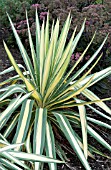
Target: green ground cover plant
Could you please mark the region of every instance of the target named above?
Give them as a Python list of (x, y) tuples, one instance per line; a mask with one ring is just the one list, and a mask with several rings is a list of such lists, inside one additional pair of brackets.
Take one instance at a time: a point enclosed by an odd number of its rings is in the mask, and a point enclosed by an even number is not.
[[(98, 120), (87, 114), (86, 106), (104, 119), (111, 120), (111, 109), (103, 102), (111, 98), (99, 99), (90, 89), (91, 86), (105, 77), (111, 74), (111, 67), (105, 68), (105, 69), (94, 74), (89, 74), (96, 65), (102, 56), (101, 50), (107, 40), (107, 36), (99, 47), (90, 58), (75, 74), (71, 74), (85, 55), (96, 35), (96, 32), (93, 36), (91, 40), (77, 61), (70, 70), (67, 70), (72, 55), (80, 39), (85, 27), (85, 21), (84, 21), (80, 30), (76, 36), (76, 31), (77, 27), (76, 26), (68, 43), (66, 42), (71, 22), (70, 12), (61, 31), (59, 29), (59, 19), (52, 23), (51, 34), (49, 27), (49, 13), (47, 13), (47, 19), (45, 23), (44, 19), (41, 28), (40, 23), (36, 9), (36, 46), (34, 49), (28, 18), (26, 11), (26, 16), (31, 56), (29, 57), (11, 20), (10, 16), (8, 15), (9, 20), (23, 60), (25, 65), (17, 64), (8, 47), (4, 41), (4, 46), (12, 66), (7, 69), (2, 71), (0, 75), (4, 76), (6, 74), (15, 70), (17, 74), (0, 83), (0, 108), (3, 110), (0, 114), (0, 129), (4, 139), (9, 140), (11, 144), (18, 144), (25, 143), (25, 149), (21, 146), (15, 147), (14, 152), (19, 152), (23, 151), (29, 154), (45, 155), (50, 158), (56, 159), (57, 155), (65, 162), (62, 152), (58, 148), (58, 142), (56, 142), (54, 126), (56, 128), (62, 137), (66, 138), (69, 143), (77, 155), (86, 170), (92, 170), (88, 162), (88, 156), (94, 158), (93, 152), (101, 153), (90, 145), (88, 139), (88, 135), (90, 135), (98, 141), (102, 145), (111, 151), (111, 147), (94, 128), (91, 124), (95, 126), (97, 125), (111, 129), (111, 127), (108, 123)], [(34, 162), (30, 159), (33, 169), (38, 170), (43, 169), (44, 164), (40, 162)], [(57, 163), (53, 161), (54, 162), (48, 162), (49, 170), (57, 170)], [(90, 104), (95, 104), (102, 110), (99, 110)], [(80, 94), (84, 95), (86, 100), (80, 98)], [(89, 67), (88, 71), (83, 74), (84, 70)], [(76, 127), (78, 128), (82, 135), (76, 131)]]
[(25, 17), (25, 9), (27, 8), (29, 10), (32, 3), (32, 0), (28, 0), (26, 1), (22, 0), (16, 1), (18, 0), (10, 0), (12, 1), (8, 0), (0, 0), (0, 23), (6, 27), (9, 26), (9, 23), (6, 16), (6, 12), (10, 13), (10, 16), (15, 22), (21, 18), (24, 19)]

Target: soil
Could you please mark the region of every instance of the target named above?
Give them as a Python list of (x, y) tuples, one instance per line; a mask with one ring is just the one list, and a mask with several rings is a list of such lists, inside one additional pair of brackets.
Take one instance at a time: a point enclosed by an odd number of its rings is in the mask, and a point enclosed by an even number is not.
[[(84, 169), (81, 164), (79, 160), (75, 154), (69, 146), (67, 146), (67, 142), (63, 140), (61, 140), (61, 146), (63, 147), (69, 161), (67, 165), (60, 165), (58, 166), (58, 170), (84, 170)], [(111, 170), (111, 160), (95, 154), (95, 160), (89, 158), (89, 162), (91, 167), (92, 167), (92, 170)], [(10, 65), (10, 61), (9, 61), (6, 53), (3, 46), (3, 39), (7, 40), (6, 32), (5, 34), (4, 30), (0, 29), (0, 72), (9, 67)], [(94, 139), (90, 137), (89, 140), (90, 144), (91, 144), (95, 145), (97, 149), (99, 149), (105, 154), (111, 157), (111, 152), (104, 148), (100, 145)], [(19, 52), (17, 48), (10, 47), (10, 49), (13, 55), (17, 62), (17, 63), (21, 63), (21, 57)], [(111, 145), (111, 132), (106, 129), (104, 129), (104, 135), (101, 131), (101, 135), (104, 136), (105, 140)], [(8, 77), (10, 77), (10, 74), (8, 74), (7, 77), (0, 77), (0, 82), (4, 80)]]

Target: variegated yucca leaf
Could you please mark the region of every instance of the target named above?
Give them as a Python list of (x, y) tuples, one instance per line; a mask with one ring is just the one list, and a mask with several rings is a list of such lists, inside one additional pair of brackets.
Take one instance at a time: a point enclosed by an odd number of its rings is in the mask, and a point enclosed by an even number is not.
[[(78, 106), (79, 113), (81, 122), (82, 135), (83, 137), (83, 142), (84, 154), (87, 160), (88, 148), (87, 134), (87, 125), (86, 112), (85, 106), (84, 105), (82, 106)], [(77, 98), (76, 101), (77, 103), (81, 103), (80, 102)]]
[(11, 151), (7, 153), (11, 154), (14, 158), (15, 157), (21, 160), (36, 162), (40, 162), (55, 163), (64, 163), (64, 161), (62, 161), (55, 159), (42, 155), (33, 154), (29, 154), (24, 152), (15, 152)]
[(85, 158), (85, 157), (79, 145), (75, 134), (73, 129), (72, 129), (70, 124), (68, 120), (64, 115), (55, 113), (55, 115), (61, 128), (61, 129), (69, 142), (70, 143), (72, 147), (75, 151), (81, 161), (86, 169), (90, 170), (91, 169), (86, 159)]
[[(56, 159), (56, 155), (55, 144), (54, 136), (51, 125), (50, 121), (47, 121), (46, 126), (46, 155), (48, 156)], [(53, 163), (49, 163), (49, 166), (51, 170), (56, 170), (57, 169), (57, 165)]]
[[(92, 115), (88, 117), (86, 106), (101, 117), (110, 121), (111, 119), (111, 109), (103, 102), (111, 99), (111, 97), (105, 99), (101, 99), (88, 88), (105, 77), (111, 75), (111, 66), (94, 74), (89, 74), (97, 64), (102, 56), (101, 50), (107, 39), (107, 35), (100, 46), (85, 64), (74, 73), (75, 68), (79, 65), (80, 61), (84, 58), (96, 35), (96, 31), (78, 60), (70, 70), (68, 67), (72, 53), (73, 54), (85, 28), (85, 19), (81, 27), (80, 31), (76, 34), (77, 27), (76, 26), (68, 43), (68, 38), (67, 40), (71, 22), (71, 16), (70, 12), (60, 32), (59, 25), (60, 21), (58, 18), (54, 23), (54, 20), (50, 29), (49, 11), (47, 14), (46, 20), (44, 20), (42, 24), (39, 20), (38, 14), (36, 9), (36, 22), (35, 20), (36, 33), (35, 40), (36, 44), (33, 43), (27, 11), (26, 14), (26, 18), (28, 30), (29, 43), (31, 52), (31, 56), (29, 57), (9, 15), (8, 16), (10, 23), (24, 63), (23, 65), (17, 63), (14, 57), (11, 53), (6, 43), (4, 41), (4, 46), (12, 66), (1, 72), (0, 76), (16, 71), (16, 74), (0, 83), (0, 121), (1, 139), (5, 142), (0, 145), (11, 149), (0, 152), (0, 161), (2, 169), (7, 169), (8, 165), (10, 168), (21, 169), (31, 169), (24, 164), (28, 161), (34, 170), (44, 169), (44, 162), (47, 162), (50, 170), (57, 170), (57, 163), (62, 163), (68, 160), (61, 146), (59, 148), (59, 139), (57, 142), (57, 136), (63, 136), (69, 143), (85, 168), (87, 170), (91, 169), (87, 159), (89, 157), (94, 158), (92, 152), (102, 154), (91, 146), (89, 144), (87, 132), (94, 137), (98, 142), (111, 151), (111, 147), (93, 127), (92, 124), (101, 126), (106, 128), (111, 129), (109, 124), (96, 119)], [(86, 100), (82, 101), (78, 94), (85, 96)], [(76, 128), (82, 132), (82, 138), (78, 135)], [(59, 156), (62, 161), (56, 160), (56, 153)], [(90, 67), (88, 71), (84, 73), (86, 67)], [(90, 105), (95, 103), (98, 106), (96, 107)], [(7, 139), (10, 139), (11, 144), (7, 143)], [(22, 146), (17, 143), (26, 143)], [(12, 147), (17, 145), (17, 148)], [(76, 106), (79, 109), (75, 109)], [(101, 108), (101, 111), (97, 108)]]
[(6, 151), (17, 147), (22, 145), (24, 144), (11, 144), (13, 145), (9, 145), (2, 148), (0, 148), (0, 152), (5, 152)]
[[(8, 153), (8, 152), (12, 150), (12, 152), (14, 148), (22, 146), (24, 144), (10, 144), (2, 139), (0, 141), (0, 167), (1, 165), (3, 169), (7, 169), (8, 168), (13, 169), (17, 169), (22, 170), (20, 167), (27, 169), (29, 169), (27, 166), (18, 159), (13, 157), (13, 156)], [(4, 142), (4, 146), (3, 144)]]
[[(45, 109), (41, 108), (38, 108), (36, 111), (35, 116), (34, 129), (33, 144), (33, 152), (36, 154), (42, 154), (43, 152), (45, 141), (45, 131), (46, 127), (47, 113), (47, 109), (43, 108)], [(40, 163), (35, 163), (35, 169), (39, 170), (40, 168)]]
[[(111, 150), (111, 146), (103, 139), (104, 138), (100, 136), (99, 133), (98, 133), (88, 125), (87, 126), (87, 132), (92, 136), (100, 143), (105, 147), (110, 150)], [(70, 114), (65, 113), (67, 114), (65, 114), (69, 119), (72, 123), (73, 122), (76, 120), (77, 121), (77, 125), (80, 127), (81, 126), (79, 122), (82, 121), (80, 119), (80, 115), (77, 114), (78, 113), (70, 112)], [(100, 121), (93, 118), (91, 118), (87, 116), (87, 118), (86, 118), (88, 122), (93, 122), (95, 124), (99, 124), (97, 125), (102, 126), (106, 128), (111, 129), (111, 125), (108, 124)], [(77, 115), (77, 117), (75, 116)], [(80, 100), (79, 101), (80, 103)]]
[[(13, 140), (13, 143), (22, 143), (25, 139), (27, 135), (27, 130), (28, 132), (31, 116), (32, 110), (34, 102), (34, 101), (29, 99), (25, 101), (24, 101), (22, 105), (21, 111), (19, 117), (17, 128), (16, 133)], [(16, 150), (19, 150), (19, 148), (16, 148)]]
[[(2, 148), (0, 147), (0, 168), (2, 167), (4, 169), (8, 169), (6, 168), (11, 169), (20, 170), (24, 169), (22, 168), (30, 170), (31, 169), (20, 160), (25, 160), (29, 161), (31, 160), (33, 162), (37, 161), (37, 162), (41, 161), (39, 162), (48, 162), (61, 163), (63, 162), (52, 158), (40, 155), (30, 154), (22, 152), (17, 152), (12, 149), (18, 148), (24, 144), (10, 144), (2, 140), (0, 140), (0, 146), (1, 146), (2, 143)], [(3, 144), (4, 142), (4, 146)]]

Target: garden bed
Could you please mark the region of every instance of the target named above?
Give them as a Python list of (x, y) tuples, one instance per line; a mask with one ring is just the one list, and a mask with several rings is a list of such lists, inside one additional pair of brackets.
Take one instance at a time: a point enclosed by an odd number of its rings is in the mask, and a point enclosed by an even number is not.
[[(81, 164), (77, 157), (71, 148), (68, 146), (67, 141), (66, 141), (59, 137), (61, 136), (57, 136), (58, 140), (60, 140), (61, 144), (61, 146), (64, 150), (66, 154), (69, 161), (68, 163), (69, 169), (68, 167), (64, 165), (60, 165), (58, 166), (58, 170), (66, 170), (70, 169), (75, 170), (84, 170), (84, 169)], [(111, 160), (100, 156), (99, 155), (95, 155), (95, 160), (89, 159), (90, 166), (92, 167), (92, 170), (110, 170), (111, 168)], [(9, 61), (3, 46), (3, 44), (2, 40), (7, 38), (6, 34), (5, 34), (4, 30), (1, 29), (0, 32), (0, 71), (1, 71), (9, 67), (10, 65), (10, 61)], [(89, 143), (94, 145), (99, 150), (105, 154), (111, 157), (111, 153), (104, 148), (100, 145), (95, 140), (90, 137), (89, 140), (90, 140)], [(13, 55), (17, 62), (17, 63), (21, 63), (21, 57), (19, 52), (17, 48), (10, 47), (10, 49)], [(104, 129), (104, 135), (101, 131), (101, 134), (108, 143), (111, 144), (111, 132), (106, 129)], [(10, 74), (7, 74), (7, 77), (0, 77), (0, 83), (3, 79), (4, 80), (9, 77), (10, 77)], [(103, 96), (106, 97), (107, 97), (107, 95)], [(108, 95), (111, 96), (111, 94)], [(110, 101), (109, 104), (110, 106)], [(90, 114), (92, 114), (91, 112)], [(97, 128), (96, 130), (98, 130)]]

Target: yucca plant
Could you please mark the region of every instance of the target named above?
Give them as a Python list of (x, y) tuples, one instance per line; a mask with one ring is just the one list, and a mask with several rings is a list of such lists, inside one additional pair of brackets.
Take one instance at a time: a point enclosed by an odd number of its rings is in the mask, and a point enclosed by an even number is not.
[[(81, 36), (84, 30), (85, 24), (85, 20), (80, 31), (76, 36), (76, 28), (75, 28), (70, 41), (66, 44), (67, 37), (71, 22), (71, 18), (69, 14), (60, 34), (59, 28), (59, 19), (54, 23), (53, 21), (51, 32), (49, 28), (49, 13), (45, 24), (44, 20), (41, 27), (40, 27), (38, 15), (36, 10), (36, 50), (34, 47), (31, 36), (27, 13), (26, 14), (30, 47), (31, 49), (31, 59), (28, 55), (19, 37), (9, 16), (8, 15), (12, 28), (25, 65), (17, 64), (5, 42), (4, 41), (4, 46), (12, 66), (0, 73), (1, 76), (14, 70), (16, 71), (17, 75), (13, 76), (5, 81), (0, 83), (0, 105), (7, 108), (0, 114), (0, 129), (4, 131), (3, 136), (7, 139), (12, 134), (13, 138), (9, 140), (14, 144), (17, 143), (26, 143), (26, 152), (36, 154), (45, 154), (49, 157), (56, 159), (56, 155), (58, 152), (58, 143), (56, 140), (54, 127), (56, 127), (61, 136), (67, 139), (69, 143), (79, 158), (86, 170), (90, 170), (91, 168), (87, 160), (88, 156), (93, 157), (92, 151), (97, 152), (88, 144), (87, 133), (94, 137), (98, 142), (111, 151), (111, 147), (91, 126), (91, 122), (96, 125), (97, 124), (111, 129), (111, 126), (99, 120), (92, 118), (87, 115), (86, 106), (92, 109), (96, 113), (106, 119), (111, 120), (111, 111), (109, 107), (92, 92), (88, 88), (103, 78), (111, 74), (111, 66), (93, 75), (88, 75), (100, 59), (102, 55), (100, 52), (107, 38), (107, 36), (101, 45), (83, 67), (78, 70), (75, 74), (71, 74), (84, 56), (89, 48), (95, 36), (96, 32), (90, 42), (74, 66), (69, 70), (67, 69), (69, 64), (71, 55), (72, 55)], [(43, 169), (43, 164), (39, 162), (34, 162), (34, 169), (37, 170)], [(48, 163), (50, 170), (57, 170), (57, 163)], [(77, 134), (76, 127), (79, 127), (82, 134), (82, 138)], [(79, 93), (86, 97), (86, 101), (80, 100)], [(93, 62), (93, 64), (87, 72), (83, 74), (84, 70)], [(90, 105), (94, 103), (101, 108), (101, 111)], [(23, 148), (21, 147), (16, 147), (15, 152)], [(59, 152), (59, 156), (63, 159), (62, 152)], [(109, 116), (105, 114), (106, 111), (109, 115)], [(8, 83), (8, 86), (3, 86)]]
[(0, 166), (1, 170), (6, 170), (8, 167), (8, 170), (10, 169), (10, 170), (14, 169), (15, 170), (22, 170), (24, 168), (28, 170), (30, 170), (30, 169), (23, 161), (25, 160), (26, 162), (26, 160), (30, 162), (30, 161), (37, 162), (35, 161), (42, 162), (49, 162), (53, 163), (51, 162), (58, 163), (62, 163), (64, 162), (55, 159), (40, 155), (32, 154), (19, 151), (19, 152), (13, 150), (13, 149), (24, 145), (23, 143), (21, 144), (10, 144), (0, 133)]

